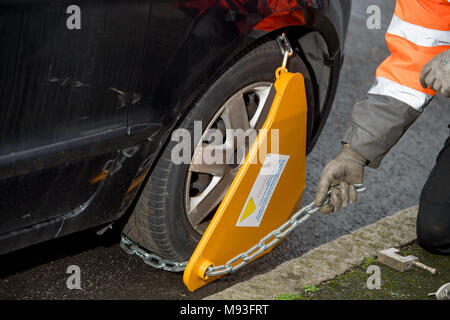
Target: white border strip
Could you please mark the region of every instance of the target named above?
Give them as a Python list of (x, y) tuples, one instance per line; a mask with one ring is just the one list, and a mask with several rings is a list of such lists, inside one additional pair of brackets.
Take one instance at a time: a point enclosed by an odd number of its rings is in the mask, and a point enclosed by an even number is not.
[(368, 93), (373, 94), (384, 95), (392, 97), (397, 99), (409, 105), (418, 111), (422, 111), (424, 107), (432, 98), (432, 96), (427, 94), (408, 87), (397, 83), (388, 79), (381, 77), (377, 77), (374, 83), (368, 92)]
[(392, 19), (391, 23), (387, 31), (388, 34), (390, 34), (402, 37), (411, 42), (419, 46), (427, 47), (446, 46), (450, 46), (450, 31), (435, 30), (423, 27), (406, 22), (394, 15)]

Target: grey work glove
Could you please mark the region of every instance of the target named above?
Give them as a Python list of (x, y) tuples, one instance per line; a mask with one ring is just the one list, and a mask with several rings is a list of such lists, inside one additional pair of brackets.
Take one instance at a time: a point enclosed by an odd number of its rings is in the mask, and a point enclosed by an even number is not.
[(344, 145), (340, 153), (332, 160), (328, 164), (324, 169), (317, 188), (316, 196), (314, 202), (315, 206), (319, 207), (325, 202), (329, 189), (331, 188), (330, 202), (324, 205), (320, 208), (320, 212), (325, 213), (335, 212), (342, 207), (346, 207), (350, 203), (356, 202), (357, 198), (357, 192), (353, 184), (362, 183), (364, 176), (364, 170), (366, 159), (346, 145)]
[(420, 81), (421, 85), (425, 88), (429, 87), (434, 90), (447, 97), (450, 97), (450, 49), (441, 53), (429, 61), (422, 69), (420, 76)]

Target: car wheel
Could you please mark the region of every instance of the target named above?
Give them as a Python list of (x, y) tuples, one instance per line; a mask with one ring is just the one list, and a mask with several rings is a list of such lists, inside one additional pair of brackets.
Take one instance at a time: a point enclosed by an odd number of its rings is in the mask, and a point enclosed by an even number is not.
[[(259, 129), (265, 120), (268, 110), (264, 110), (264, 103), (275, 80), (274, 71), (280, 66), (282, 58), (280, 51), (275, 41), (267, 40), (234, 61), (214, 82), (192, 107), (178, 128), (185, 129), (194, 137), (194, 121), (202, 121), (202, 137), (196, 141), (192, 140), (191, 163), (176, 164), (170, 159), (178, 141), (171, 141), (166, 145), (153, 169), (134, 210), (122, 233), (143, 247), (165, 258), (180, 261), (187, 260), (191, 255), (233, 180), (239, 168), (237, 164), (198, 164), (192, 160), (207, 141), (208, 129), (215, 128), (223, 133), (223, 141), (213, 143), (227, 143), (227, 129), (236, 129), (242, 127), (243, 120), (249, 128)], [(288, 69), (292, 72), (300, 72), (304, 75), (308, 104), (308, 119), (312, 119), (314, 108), (313, 85), (306, 65), (298, 55), (294, 54), (289, 60)], [(235, 146), (235, 154), (241, 146)]]

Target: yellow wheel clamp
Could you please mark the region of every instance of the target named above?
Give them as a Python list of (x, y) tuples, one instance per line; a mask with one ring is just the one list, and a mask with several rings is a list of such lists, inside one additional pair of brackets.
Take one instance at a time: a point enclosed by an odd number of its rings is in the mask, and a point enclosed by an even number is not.
[[(312, 203), (293, 213), (301, 199), (305, 184), (306, 133), (307, 119), (307, 104), (303, 76), (298, 73), (291, 73), (286, 70), (287, 59), (293, 52), (284, 34), (277, 39), (284, 56), (283, 65), (275, 71), (276, 80), (265, 103), (271, 103), (270, 111), (264, 124), (213, 218), (190, 259), (187, 263), (170, 261), (144, 250), (123, 235), (121, 241), (121, 247), (129, 254), (134, 254), (142, 258), (144, 262), (156, 268), (177, 272), (184, 269), (183, 281), (189, 290), (193, 291), (227, 274), (235, 271), (272, 250), (276, 246), (292, 231), (319, 209)], [(363, 184), (355, 184), (356, 190), (360, 192), (367, 190)], [(327, 199), (324, 204), (329, 201), (330, 190)], [(272, 139), (273, 135), (279, 139)]]
[[(285, 67), (287, 58), (286, 53), (283, 66), (277, 69), (274, 87), (276, 91), (269, 113), (265, 122), (218, 209), (185, 268), (183, 280), (189, 290), (193, 291), (253, 260), (271, 251), (273, 247), (254, 251), (254, 256), (241, 253), (253, 248), (265, 236), (288, 220), (296, 205), (300, 201), (305, 185), (306, 130), (307, 124), (307, 103), (303, 76), (299, 73), (289, 73)], [(273, 129), (278, 131), (278, 141), (271, 139)], [(270, 236), (265, 242), (270, 242), (274, 236)], [(212, 274), (218, 275), (207, 276), (207, 270)]]

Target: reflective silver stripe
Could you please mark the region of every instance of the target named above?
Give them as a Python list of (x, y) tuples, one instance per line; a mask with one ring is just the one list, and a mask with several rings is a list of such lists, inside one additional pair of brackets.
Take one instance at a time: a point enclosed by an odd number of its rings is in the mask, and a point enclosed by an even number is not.
[(450, 31), (444, 31), (431, 29), (412, 24), (404, 21), (395, 15), (394, 15), (392, 19), (391, 23), (387, 31), (388, 34), (390, 34), (402, 37), (415, 44), (419, 46), (427, 47), (444, 46), (450, 46)]
[(374, 83), (368, 92), (368, 93), (372, 94), (376, 94), (389, 96), (397, 99), (409, 105), (418, 111), (422, 111), (424, 107), (432, 98), (432, 96), (427, 94), (408, 87), (397, 83), (388, 79), (381, 77), (377, 77)]

